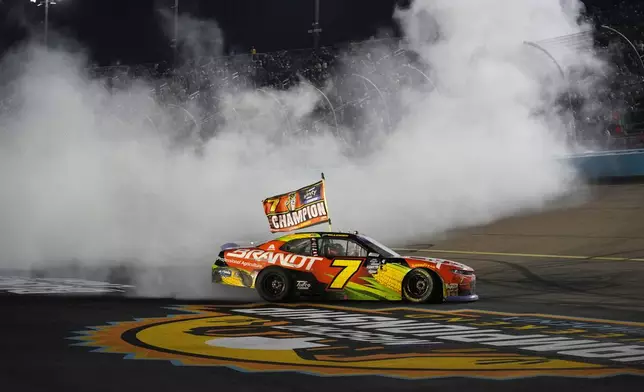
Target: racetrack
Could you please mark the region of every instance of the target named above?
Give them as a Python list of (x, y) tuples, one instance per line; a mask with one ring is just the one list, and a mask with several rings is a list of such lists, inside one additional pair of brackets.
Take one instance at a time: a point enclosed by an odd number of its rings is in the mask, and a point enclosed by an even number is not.
[[(120, 391), (148, 388), (158, 390), (189, 390), (216, 388), (239, 390), (316, 391), (331, 388), (342, 390), (410, 390), (434, 388), (492, 388), (496, 390), (585, 388), (590, 391), (641, 387), (644, 382), (644, 359), (620, 364), (597, 355), (580, 359), (556, 352), (532, 352), (467, 343), (446, 343), (437, 351), (418, 345), (389, 347), (374, 343), (358, 342), (329, 333), (315, 341), (302, 331), (321, 325), (301, 325), (282, 314), (247, 316), (245, 302), (260, 302), (255, 293), (231, 288), (225, 298), (200, 298), (192, 300), (130, 298), (123, 292), (78, 296), (8, 294), (1, 297), (4, 366), (0, 372), (4, 385), (25, 391), (66, 390)], [(592, 186), (589, 201), (581, 206), (504, 220), (488, 226), (455, 233), (440, 240), (415, 241), (405, 246), (401, 253), (450, 258), (467, 264), (477, 269), (479, 303), (398, 307), (395, 303), (336, 303), (330, 308), (320, 304), (301, 304), (293, 308), (344, 312), (373, 315), (498, 330), (504, 333), (532, 333), (629, 345), (644, 343), (644, 184)], [(197, 286), (209, 284), (209, 265), (181, 271), (166, 270), (159, 272), (164, 284), (171, 284), (173, 274), (195, 274)], [(88, 271), (40, 271), (48, 276), (92, 278)], [(276, 337), (300, 345), (290, 350), (270, 346)], [(112, 283), (127, 283), (127, 269), (111, 274)], [(207, 348), (218, 347), (219, 356), (210, 355)], [(288, 332), (273, 327), (293, 325)], [(166, 314), (179, 314), (169, 320)]]
[(508, 219), (485, 227), (462, 231), (451, 238), (433, 243), (403, 248), (400, 252), (408, 253), (414, 249), (424, 249), (417, 254), (430, 254), (436, 257), (452, 258), (474, 267), (479, 277), (479, 291), (484, 299), (471, 307), (492, 308), (496, 310), (542, 312), (588, 317), (611, 318), (644, 322), (644, 303), (642, 283), (644, 278), (644, 184), (625, 185), (605, 185), (593, 187), (591, 199), (579, 207)]

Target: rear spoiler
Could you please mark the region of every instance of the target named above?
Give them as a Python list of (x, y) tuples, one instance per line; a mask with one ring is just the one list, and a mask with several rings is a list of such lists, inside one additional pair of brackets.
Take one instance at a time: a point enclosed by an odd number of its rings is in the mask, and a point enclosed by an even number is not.
[(260, 243), (253, 241), (235, 241), (233, 242), (228, 242), (222, 245), (221, 248), (222, 251), (225, 250), (243, 248), (248, 248), (255, 247)]

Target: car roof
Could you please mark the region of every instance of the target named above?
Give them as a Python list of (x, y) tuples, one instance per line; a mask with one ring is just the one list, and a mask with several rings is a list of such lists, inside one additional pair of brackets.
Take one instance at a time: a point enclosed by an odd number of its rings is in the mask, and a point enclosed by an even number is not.
[(305, 232), (289, 234), (278, 237), (276, 240), (286, 242), (297, 239), (308, 238), (356, 238), (358, 233), (344, 232), (336, 231), (338, 232), (328, 231), (320, 231), (318, 232)]

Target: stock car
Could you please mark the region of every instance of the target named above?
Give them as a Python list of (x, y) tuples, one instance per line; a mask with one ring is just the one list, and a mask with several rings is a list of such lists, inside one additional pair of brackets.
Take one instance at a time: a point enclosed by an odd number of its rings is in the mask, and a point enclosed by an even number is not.
[(270, 302), (285, 302), (299, 299), (397, 301), (417, 303), (436, 303), (444, 301), (475, 301), (479, 298), (475, 291), (476, 277), (472, 268), (460, 263), (448, 260), (422, 257), (402, 256), (368, 236), (357, 233), (333, 232), (308, 232), (287, 235), (253, 246), (245, 247), (232, 243), (224, 244), (212, 268), (212, 283), (255, 289), (263, 300)]

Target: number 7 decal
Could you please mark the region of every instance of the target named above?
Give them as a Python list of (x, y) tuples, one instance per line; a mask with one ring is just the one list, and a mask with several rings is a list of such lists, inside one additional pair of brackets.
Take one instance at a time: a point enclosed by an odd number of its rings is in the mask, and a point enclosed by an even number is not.
[(361, 259), (336, 259), (331, 262), (331, 267), (341, 267), (342, 269), (334, 278), (329, 285), (327, 289), (343, 289), (347, 283), (351, 278), (359, 269), (362, 264), (363, 260)]
[(271, 213), (275, 212), (277, 207), (279, 204), (280, 198), (273, 198), (275, 199), (271, 199), (265, 200), (269, 203), (271, 203), (271, 208), (270, 206), (269, 212)]

